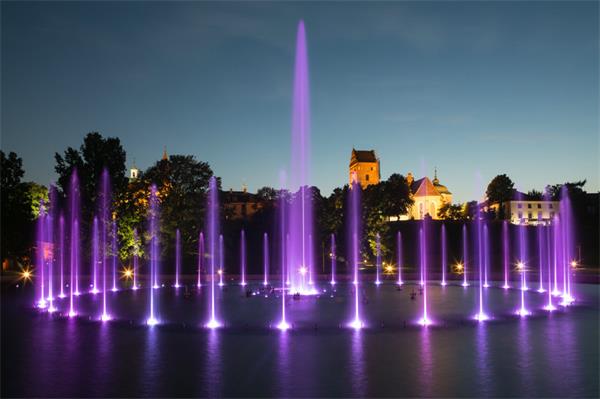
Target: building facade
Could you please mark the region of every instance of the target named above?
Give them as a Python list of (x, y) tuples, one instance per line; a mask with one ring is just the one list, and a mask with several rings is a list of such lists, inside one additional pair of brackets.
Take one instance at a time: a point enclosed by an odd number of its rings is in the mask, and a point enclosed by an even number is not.
[(351, 185), (356, 182), (360, 184), (363, 189), (372, 184), (378, 184), (380, 181), (380, 162), (374, 150), (356, 150), (353, 148), (352, 150), (349, 167), (349, 184)]
[[(550, 225), (555, 217), (559, 215), (559, 201), (552, 201), (532, 197), (524, 193), (514, 190), (512, 197), (509, 201), (502, 203), (504, 218), (509, 220), (511, 224), (522, 225)], [(484, 211), (500, 213), (500, 203), (488, 203), (487, 201), (482, 204)]]

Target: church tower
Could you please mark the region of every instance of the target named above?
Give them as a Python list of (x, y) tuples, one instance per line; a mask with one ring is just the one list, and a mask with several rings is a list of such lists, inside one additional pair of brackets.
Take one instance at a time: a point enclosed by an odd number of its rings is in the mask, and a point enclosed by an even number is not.
[(359, 183), (363, 189), (372, 184), (378, 184), (380, 181), (380, 162), (374, 150), (357, 150), (353, 148), (352, 150), (349, 168), (349, 182), (351, 186), (355, 182)]

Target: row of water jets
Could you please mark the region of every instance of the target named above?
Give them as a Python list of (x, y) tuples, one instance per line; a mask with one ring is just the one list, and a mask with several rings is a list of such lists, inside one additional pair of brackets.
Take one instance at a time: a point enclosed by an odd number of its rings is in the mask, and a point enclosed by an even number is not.
[[(529, 315), (525, 293), (534, 282), (527, 280), (527, 272), (534, 269), (537, 273), (537, 292), (547, 295), (546, 311), (555, 310), (557, 304), (568, 306), (575, 300), (572, 291), (573, 242), (571, 209), (565, 190), (560, 205), (560, 220), (557, 215), (550, 226), (536, 226), (536, 254), (528, 254), (528, 237), (525, 227), (518, 227), (518, 255), (516, 263), (509, 252), (509, 230), (507, 220), (502, 225), (503, 289), (511, 288), (511, 274), (514, 264), (519, 276), (520, 306), (515, 312), (521, 316)], [(77, 316), (77, 297), (83, 293), (80, 289), (80, 238), (77, 173), (73, 173), (71, 180), (70, 207), (70, 230), (66, 231), (64, 214), (57, 215), (52, 203), (55, 199), (55, 190), (51, 190), (50, 203), (41, 205), (37, 235), (38, 243), (39, 295), (36, 306), (51, 313), (57, 311), (53, 284), (59, 279), (59, 299), (68, 298), (68, 317)], [(110, 186), (107, 171), (102, 174), (99, 213), (92, 222), (92, 246), (89, 294), (102, 296), (99, 319), (106, 322), (112, 319), (107, 291), (118, 291), (118, 257), (116, 221), (110, 217)], [(218, 191), (215, 178), (211, 178), (207, 201), (207, 242), (203, 232), (199, 233), (197, 276), (196, 285), (200, 288), (208, 281), (210, 288), (209, 316), (205, 325), (209, 328), (216, 328), (221, 326), (214, 285), (224, 286), (224, 247), (218, 221)], [(456, 272), (462, 273), (462, 287), (468, 287), (476, 276), (478, 280), (477, 311), (473, 318), (481, 322), (490, 318), (486, 311), (484, 289), (490, 287), (490, 250), (488, 226), (478, 217), (475, 223), (475, 248), (469, 248), (467, 225), (462, 226), (462, 260), (455, 265)], [(286, 224), (286, 206), (280, 205), (280, 266), (281, 318), (276, 327), (285, 330), (291, 327), (286, 315), (286, 295), (309, 295), (318, 292), (315, 281), (308, 281), (313, 290), (304, 291), (304, 278), (308, 272), (304, 264), (293, 263), (286, 250), (290, 240)], [(147, 287), (149, 294), (147, 325), (159, 324), (155, 290), (165, 285), (159, 278), (159, 201), (156, 187), (152, 185), (149, 196), (148, 227), (149, 233)], [(362, 280), (359, 275), (361, 217), (360, 188), (353, 185), (349, 199), (350, 221), (348, 235), (351, 241), (348, 257), (353, 272), (354, 318), (348, 325), (357, 329), (364, 327), (359, 298), (359, 287)], [(422, 315), (417, 323), (425, 326), (433, 323), (429, 315), (427, 287), (432, 283), (427, 274), (430, 262), (427, 235), (431, 227), (425, 219), (419, 228), (419, 282), (423, 296)], [(448, 274), (446, 226), (441, 225), (441, 240), (440, 285), (445, 286), (449, 283)], [(133, 253), (133, 267), (126, 270), (126, 276), (132, 280), (131, 290), (141, 289), (139, 252), (136, 248)], [(270, 275), (276, 275), (270, 270), (269, 249), (269, 236), (265, 233), (263, 237), (263, 286), (271, 286)], [(177, 229), (175, 249), (175, 276), (173, 285), (176, 289), (181, 287), (181, 235)], [(240, 286), (247, 285), (246, 244), (245, 233), (242, 229), (240, 244)], [(400, 286), (405, 284), (402, 273), (403, 267), (402, 236), (400, 231), (397, 235), (397, 277), (394, 281)], [(377, 234), (374, 284), (381, 285), (383, 273), (380, 238)], [(336, 286), (336, 241), (332, 233), (330, 245), (331, 272), (329, 285)], [(526, 259), (536, 256), (538, 265), (527, 265)], [(301, 276), (301, 284), (292, 284), (294, 274)], [(66, 256), (65, 237), (70, 245), (70, 253)], [(470, 262), (468, 254), (475, 254), (475, 262)], [(135, 232), (136, 246), (140, 242)], [(471, 270), (468, 265), (478, 266)]]

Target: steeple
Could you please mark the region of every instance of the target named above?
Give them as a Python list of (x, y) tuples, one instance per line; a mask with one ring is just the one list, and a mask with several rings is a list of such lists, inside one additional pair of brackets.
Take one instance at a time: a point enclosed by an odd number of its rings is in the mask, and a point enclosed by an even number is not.
[(434, 185), (438, 185), (439, 183), (439, 181), (437, 177), (437, 167), (434, 167), (434, 178), (432, 182)]
[(166, 151), (166, 146), (164, 146), (163, 151), (162, 160), (168, 160), (167, 149)]

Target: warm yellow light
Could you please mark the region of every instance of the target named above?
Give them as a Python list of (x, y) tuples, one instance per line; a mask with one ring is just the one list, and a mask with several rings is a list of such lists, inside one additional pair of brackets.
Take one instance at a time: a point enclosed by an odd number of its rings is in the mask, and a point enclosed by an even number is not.
[(391, 265), (387, 265), (385, 268), (386, 271), (391, 273), (393, 270), (393, 266)]
[(458, 263), (455, 265), (456, 269), (461, 270), (462, 270), (464, 266), (463, 265), (463, 264), (459, 262), (460, 263)]
[(519, 270), (523, 270), (525, 265), (524, 264), (523, 262), (519, 261), (516, 265)]
[(218, 269), (217, 273), (220, 275), (222, 274), (222, 269)]
[(122, 271), (121, 270), (122, 275), (122, 279), (123, 278), (127, 280), (131, 279), (133, 276), (133, 269), (125, 267), (124, 267)]
[(578, 264), (577, 261), (573, 260), (570, 264), (572, 268), (576, 268)]

